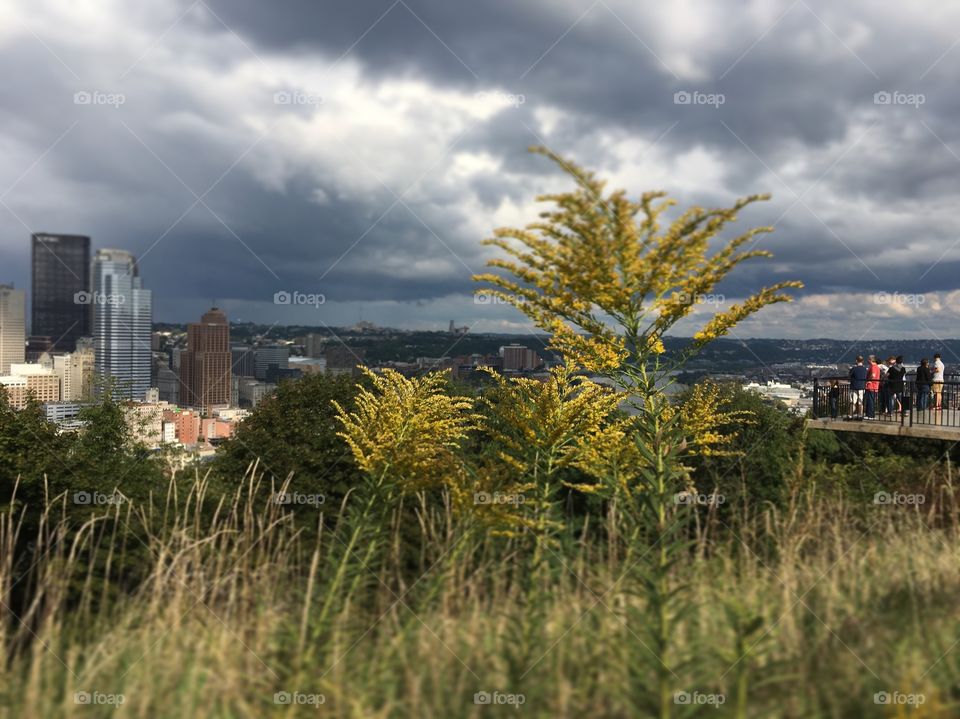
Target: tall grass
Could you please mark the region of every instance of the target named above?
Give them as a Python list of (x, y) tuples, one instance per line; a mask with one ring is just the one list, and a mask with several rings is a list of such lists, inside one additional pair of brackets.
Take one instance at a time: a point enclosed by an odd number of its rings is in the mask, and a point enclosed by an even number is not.
[[(175, 476), (166, 491), (144, 505), (121, 504), (80, 524), (68, 518), (65, 496), (48, 497), (35, 536), (24, 537), (23, 509), (14, 504), (0, 513), (0, 642), (5, 660), (0, 678), (0, 709), (5, 717), (190, 717), (332, 716), (337, 717), (646, 716), (646, 696), (657, 687), (659, 674), (642, 621), (649, 614), (635, 564), (611, 527), (592, 526), (593, 517), (571, 523), (549, 560), (548, 591), (528, 592), (532, 543), (526, 535), (500, 539), (454, 517), (444, 496), (417, 496), (384, 510), (386, 521), (371, 523), (359, 497), (349, 497), (341, 508), (277, 505), (254, 466), (231, 497), (212, 497), (204, 477)], [(958, 716), (960, 557), (958, 510), (953, 487), (936, 472), (923, 489), (924, 505), (876, 506), (832, 488), (797, 481), (785, 506), (703, 512), (688, 529), (692, 542), (687, 559), (670, 567), (668, 586), (685, 586), (691, 609), (678, 621), (672, 650), (685, 660), (669, 663), (677, 716), (823, 717)], [(896, 698), (923, 697), (921, 706), (876, 703), (879, 691)]]

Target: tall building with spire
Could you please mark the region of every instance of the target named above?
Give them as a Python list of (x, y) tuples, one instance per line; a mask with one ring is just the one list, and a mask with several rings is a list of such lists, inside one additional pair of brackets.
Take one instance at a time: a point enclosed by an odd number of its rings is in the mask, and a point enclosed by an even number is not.
[(216, 407), (229, 407), (231, 398), (231, 373), (232, 357), (229, 325), (225, 312), (214, 306), (203, 315), (199, 323), (189, 323), (187, 330), (187, 348), (180, 356), (180, 403), (201, 410), (208, 415)]
[(92, 318), (88, 301), (91, 289), (90, 238), (86, 236), (45, 233), (34, 233), (31, 238), (31, 272), (32, 282), (30, 335), (50, 338), (50, 351), (73, 352), (78, 339), (90, 335)]
[(143, 288), (136, 259), (126, 250), (102, 249), (97, 251), (92, 264), (92, 290), (89, 297), (89, 304), (92, 309), (96, 375), (101, 379), (114, 379), (116, 395), (130, 399), (143, 400), (151, 382), (151, 370), (152, 292)]
[(26, 342), (25, 327), (25, 294), (23, 290), (17, 290), (11, 285), (0, 285), (0, 376), (10, 374), (11, 365), (25, 362), (25, 346)]

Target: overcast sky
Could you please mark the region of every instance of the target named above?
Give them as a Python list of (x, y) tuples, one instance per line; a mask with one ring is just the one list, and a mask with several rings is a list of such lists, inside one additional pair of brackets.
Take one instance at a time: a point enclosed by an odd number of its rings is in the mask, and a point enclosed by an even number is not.
[[(478, 244), (496, 227), (535, 220), (535, 194), (569, 186), (548, 161), (526, 153), (529, 144), (547, 144), (635, 194), (658, 188), (687, 204), (724, 205), (745, 194), (770, 191), (774, 198), (741, 214), (740, 229), (767, 223), (777, 228), (760, 243), (777, 257), (740, 268), (716, 300), (727, 304), (759, 285), (790, 278), (806, 282), (795, 303), (771, 308), (734, 331), (738, 337), (960, 337), (960, 238), (957, 195), (960, 184), (960, 6), (942, 2), (768, 1), (465, 0), (197, 0), (3, 0), (0, 14), (0, 280), (29, 286), (29, 232), (88, 233), (95, 247), (124, 247), (139, 256), (145, 285), (153, 289), (156, 320), (193, 321), (215, 298), (233, 320), (342, 325), (361, 320), (413, 328), (445, 328), (451, 318), (478, 331), (525, 331), (530, 325), (510, 307), (475, 303), (471, 278), (495, 252)], [(277, 291), (323, 295), (322, 306), (276, 305)]]

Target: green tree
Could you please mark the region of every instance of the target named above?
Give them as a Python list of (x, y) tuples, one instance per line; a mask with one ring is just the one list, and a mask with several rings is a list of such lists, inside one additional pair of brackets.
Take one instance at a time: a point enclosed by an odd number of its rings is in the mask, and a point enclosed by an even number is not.
[[(747, 391), (735, 383), (719, 384), (724, 410), (749, 416), (751, 421), (736, 424), (736, 433), (728, 434), (732, 439), (722, 454), (698, 453), (687, 461), (693, 467), (697, 486), (704, 491), (716, 490), (725, 497), (727, 506), (736, 503), (735, 499), (742, 498), (751, 503), (780, 502), (783, 498), (786, 479), (794, 473), (802, 447), (803, 419), (790, 414), (785, 405), (769, 402), (755, 392)], [(690, 388), (680, 395), (679, 402), (685, 403), (691, 400), (695, 388)]]
[(336, 401), (346, 407), (352, 406), (357, 390), (354, 377), (317, 374), (281, 383), (274, 395), (263, 400), (241, 424), (236, 434), (221, 447), (214, 461), (214, 473), (225, 482), (238, 482), (254, 462), (259, 461), (258, 471), (280, 484), (293, 474), (291, 487), (297, 491), (323, 494), (328, 505), (333, 501), (337, 501), (352, 487), (356, 486), (361, 475), (352, 460), (348, 446), (337, 434), (340, 429), (332, 402)]
[(27, 496), (42, 499), (44, 476), (56, 476), (64, 471), (63, 459), (65, 443), (53, 424), (47, 421), (40, 404), (31, 398), (23, 410), (14, 410), (8, 402), (5, 389), (0, 384), (0, 503), (9, 503), (19, 478), (18, 498), (22, 500)]

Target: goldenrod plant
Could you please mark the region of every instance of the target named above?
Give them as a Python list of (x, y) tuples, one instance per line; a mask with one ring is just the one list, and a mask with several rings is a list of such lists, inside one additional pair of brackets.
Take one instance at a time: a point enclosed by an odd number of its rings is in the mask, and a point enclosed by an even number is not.
[[(573, 373), (569, 367), (559, 366), (552, 369), (544, 381), (527, 378), (508, 379), (491, 372), (494, 385), (483, 400), (491, 411), (485, 430), (492, 442), (492, 449), (506, 476), (514, 477), (517, 484), (510, 489), (523, 502), (516, 502), (531, 516), (537, 543), (532, 565), (537, 566), (544, 560), (544, 552), (553, 549), (553, 533), (561, 525), (556, 510), (559, 490), (568, 485), (561, 477), (563, 470), (602, 460), (598, 454), (608, 448), (604, 445), (591, 445), (589, 441), (605, 432), (624, 395)], [(589, 485), (575, 485), (578, 490), (591, 489)]]
[(679, 321), (689, 316), (702, 298), (713, 293), (730, 272), (746, 260), (770, 256), (769, 252), (747, 244), (774, 228), (762, 226), (745, 231), (711, 254), (711, 241), (748, 206), (769, 196), (757, 194), (738, 200), (729, 208), (690, 208), (666, 225), (663, 214), (675, 203), (662, 192), (647, 192), (632, 201), (623, 189), (606, 193), (604, 180), (544, 147), (533, 147), (531, 152), (546, 155), (560, 166), (577, 185), (574, 190), (537, 197), (556, 206), (539, 214), (541, 219), (522, 228), (500, 228), (484, 243), (500, 248), (509, 257), (492, 259), (487, 265), (501, 272), (482, 273), (473, 279), (493, 286), (485, 291), (515, 306), (552, 337), (552, 347), (578, 367), (627, 382), (631, 391), (646, 399), (658, 392), (657, 382), (682, 366), (692, 354), (765, 306), (790, 300), (784, 290), (803, 287), (801, 282), (785, 281), (765, 287), (711, 317), (694, 334), (690, 345), (682, 352), (665, 357), (664, 337)]
[(386, 369), (379, 373), (363, 369), (371, 387), (361, 387), (355, 400), (356, 410), (348, 411), (335, 401), (337, 417), (343, 428), (339, 434), (348, 444), (358, 466), (380, 486), (388, 475), (393, 486), (406, 493), (426, 488), (435, 488), (449, 481), (451, 470), (460, 460), (457, 449), (476, 423), (472, 400), (447, 395), (448, 377), (442, 373), (431, 373), (422, 377), (408, 378), (393, 370)]
[[(748, 260), (771, 255), (749, 243), (773, 228), (760, 226), (743, 232), (711, 254), (711, 241), (749, 205), (768, 196), (754, 195), (738, 200), (730, 208), (706, 209), (694, 206), (666, 224), (663, 215), (674, 203), (662, 192), (648, 192), (631, 201), (624, 189), (606, 193), (604, 180), (543, 147), (531, 149), (554, 160), (576, 184), (573, 190), (538, 197), (554, 206), (540, 214), (540, 219), (522, 228), (500, 228), (485, 243), (499, 248), (508, 256), (491, 259), (487, 265), (497, 271), (478, 275), (473, 279), (493, 287), (483, 290), (517, 307), (539, 328), (551, 333), (551, 346), (569, 366), (609, 377), (629, 394), (638, 416), (632, 438), (639, 455), (640, 501), (627, 558), (639, 555), (636, 568), (646, 598), (642, 614), (630, 611), (627, 618), (648, 636), (642, 657), (656, 679), (652, 692), (640, 684), (634, 700), (638, 710), (669, 718), (674, 711), (674, 693), (683, 657), (674, 657), (674, 633), (690, 607), (684, 600), (685, 586), (672, 586), (672, 569), (689, 547), (682, 520), (689, 503), (679, 501), (689, 483), (681, 458), (696, 446), (702, 451), (720, 451), (729, 442), (715, 429), (733, 419), (718, 411), (717, 395), (705, 389), (698, 398), (707, 406), (675, 411), (663, 392), (671, 374), (702, 347), (763, 307), (791, 299), (784, 291), (803, 286), (790, 280), (763, 288), (724, 310), (719, 310), (702, 325), (683, 352), (666, 353), (664, 335), (691, 314), (702, 297), (712, 293), (734, 268)], [(646, 546), (635, 546), (641, 536)]]
[[(358, 388), (352, 412), (334, 401), (337, 419), (343, 428), (339, 435), (347, 444), (366, 481), (358, 490), (362, 496), (353, 500), (345, 498), (349, 511), (342, 515), (346, 527), (335, 527), (335, 551), (328, 554), (328, 575), (332, 578), (315, 625), (321, 631), (328, 629), (328, 621), (334, 612), (348, 603), (361, 585), (377, 575), (378, 557), (386, 542), (386, 519), (400, 498), (422, 490), (447, 488), (456, 496), (464, 495), (462, 455), (456, 450), (476, 423), (472, 400), (447, 395), (448, 378), (439, 372), (411, 379), (389, 369), (377, 374), (365, 368), (365, 377), (369, 385)], [(348, 581), (349, 586), (341, 598), (341, 591)]]

